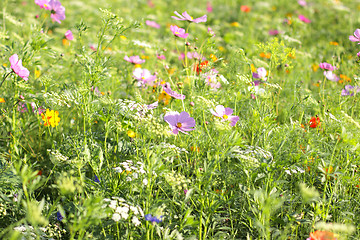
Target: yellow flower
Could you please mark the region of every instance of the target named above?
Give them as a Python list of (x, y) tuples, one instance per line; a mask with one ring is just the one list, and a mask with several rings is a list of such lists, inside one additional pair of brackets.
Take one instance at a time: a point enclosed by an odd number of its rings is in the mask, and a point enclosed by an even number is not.
[(44, 114), (43, 112), (41, 115), (44, 122), (44, 126), (50, 126), (50, 124), (53, 128), (55, 127), (59, 124), (60, 120), (59, 116), (58, 118), (59, 112), (57, 111), (46, 109), (46, 113)]
[(129, 131), (128, 129), (127, 134), (130, 138), (135, 138), (136, 137), (136, 133), (134, 131), (130, 130)]
[(237, 22), (232, 22), (230, 25), (234, 27), (239, 27), (241, 25)]
[(5, 99), (4, 98), (0, 98), (0, 103), (5, 103)]
[(256, 72), (257, 70), (254, 65), (255, 64), (251, 64), (251, 70), (252, 72)]
[(121, 34), (120, 39), (125, 40), (127, 39), (127, 37), (123, 35), (122, 36)]
[(318, 70), (319, 66), (318, 64), (313, 64), (312, 66), (312, 70), (315, 72)]
[(210, 57), (214, 62), (217, 61), (217, 57), (213, 54), (210, 54)]
[(167, 105), (168, 104), (170, 99), (171, 99), (171, 96), (164, 91), (159, 95), (158, 100), (159, 102), (163, 102), (165, 104), (163, 105)]
[(35, 77), (38, 78), (40, 77), (41, 73), (41, 71), (39, 70), (35, 70)]
[(339, 44), (339, 43), (335, 41), (333, 41), (329, 43), (331, 44), (329, 45), (338, 46)]

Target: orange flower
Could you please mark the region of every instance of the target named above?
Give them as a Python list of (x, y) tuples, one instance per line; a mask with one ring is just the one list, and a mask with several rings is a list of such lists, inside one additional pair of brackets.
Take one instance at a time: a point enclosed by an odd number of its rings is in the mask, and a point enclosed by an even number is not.
[(271, 53), (265, 53), (263, 52), (259, 54), (261, 56), (259, 57), (270, 59), (271, 57)]
[(340, 73), (340, 78), (345, 81), (350, 82), (351, 82), (351, 80), (348, 76), (341, 74)]
[(312, 66), (312, 70), (315, 72), (319, 69), (319, 65), (317, 64), (313, 64)]
[(210, 56), (209, 57), (213, 60), (211, 61), (215, 61), (213, 62), (217, 61), (217, 57), (213, 54), (210, 54)]
[(310, 125), (308, 126), (311, 128), (316, 128), (321, 126), (320, 118), (318, 117), (312, 117), (310, 121), (309, 122)]
[(200, 74), (201, 71), (202, 73), (202, 69), (206, 67), (208, 65), (208, 61), (207, 60), (205, 61), (200, 63), (200, 67), (199, 64), (197, 64), (195, 65), (195, 69), (198, 74)]
[(162, 91), (158, 97), (158, 100), (159, 102), (163, 102), (165, 106), (168, 105), (169, 101), (171, 98), (171, 96), (164, 91)]
[(251, 11), (251, 8), (250, 7), (246, 5), (242, 5), (240, 9), (242, 12), (246, 12), (247, 13)]
[(5, 99), (4, 98), (0, 98), (0, 103), (5, 103)]
[(340, 43), (333, 41), (329, 43), (331, 44), (329, 45), (338, 46), (339, 44)]
[(334, 234), (334, 233), (326, 231), (321, 231), (317, 230), (317, 231), (310, 233), (310, 237), (309, 240), (335, 240), (337, 239)]

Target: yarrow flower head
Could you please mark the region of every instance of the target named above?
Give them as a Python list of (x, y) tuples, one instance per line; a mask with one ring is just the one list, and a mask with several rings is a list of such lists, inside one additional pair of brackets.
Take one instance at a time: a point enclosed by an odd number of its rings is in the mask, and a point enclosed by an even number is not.
[(162, 221), (163, 216), (158, 217), (150, 215), (152, 214), (147, 214), (144, 216), (146, 221), (149, 221), (154, 224), (155, 223), (159, 223), (163, 221), (163, 219)]
[(28, 69), (22, 66), (22, 60), (19, 60), (18, 56), (16, 53), (9, 58), (9, 60), (11, 64), (11, 68), (15, 73), (26, 81), (28, 80), (29, 74), (30, 73)]
[(181, 14), (183, 15), (180, 15), (177, 11), (173, 12), (177, 15), (177, 17), (173, 16), (171, 17), (176, 20), (192, 22), (196, 23), (205, 22), (207, 21), (207, 15), (205, 15), (201, 17), (195, 19), (189, 15), (186, 11)]
[(188, 37), (189, 34), (187, 33), (185, 33), (185, 29), (181, 28), (179, 28), (179, 27), (175, 25), (171, 25), (170, 28), (170, 29), (175, 36), (182, 38), (184, 38), (184, 39)]
[(68, 40), (72, 41), (74, 38), (71, 30), (68, 30), (65, 34), (65, 38)]
[(47, 9), (51, 11), (51, 16), (52, 20), (57, 22), (60, 23), (61, 23), (62, 20), (65, 20), (65, 8), (62, 6), (60, 1), (56, 0), (50, 0), (48, 4), (48, 7), (44, 7)]
[(235, 126), (238, 120), (239, 120), (239, 116), (232, 116), (233, 112), (234, 111), (230, 108), (226, 108), (222, 105), (219, 105), (215, 107), (215, 112), (212, 108), (210, 111), (213, 115), (220, 118), (224, 121), (230, 121), (230, 126)]
[(184, 111), (180, 113), (176, 112), (172, 112), (168, 113), (164, 116), (164, 120), (168, 123), (171, 128), (173, 133), (177, 135), (179, 131), (184, 133), (187, 134), (189, 134), (186, 132), (194, 130), (195, 125), (195, 121), (194, 118), (190, 117), (190, 115), (186, 112)]
[(52, 126), (53, 128), (57, 126), (58, 126), (59, 122), (60, 122), (60, 118), (58, 117), (59, 113), (58, 111), (57, 111), (46, 109), (46, 113), (44, 114), (43, 112), (41, 115), (44, 122), (44, 126)]
[(341, 94), (343, 96), (353, 96), (358, 93), (360, 92), (360, 87), (358, 86), (356, 86), (346, 85), (342, 91)]
[(349, 36), (349, 40), (353, 42), (358, 42), (359, 45), (360, 43), (360, 29), (356, 29), (354, 33), (354, 36)]
[(132, 56), (128, 57), (127, 54), (124, 58), (124, 60), (133, 64), (141, 64), (145, 62), (146, 61), (139, 58), (141, 57), (137, 56)]

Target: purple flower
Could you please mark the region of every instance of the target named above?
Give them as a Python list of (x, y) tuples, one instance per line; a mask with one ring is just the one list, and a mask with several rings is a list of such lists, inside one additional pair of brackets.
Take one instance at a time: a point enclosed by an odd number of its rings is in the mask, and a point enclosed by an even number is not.
[(358, 51), (357, 56), (360, 57), (360, 52), (359, 53)]
[(326, 78), (331, 81), (337, 82), (339, 79), (339, 77), (331, 71), (324, 71), (324, 73), (323, 73)]
[(355, 94), (360, 92), (360, 87), (358, 86), (356, 86), (346, 85), (342, 91), (341, 94), (341, 96), (354, 96)]
[(151, 214), (147, 214), (144, 216), (146, 221), (149, 221), (154, 224), (155, 223), (159, 223), (163, 221), (163, 219), (162, 221), (163, 216), (160, 216), (158, 219), (156, 216), (152, 216)]
[(274, 30), (269, 30), (268, 34), (272, 36), (274, 36), (279, 34), (281, 33), (277, 30), (273, 29)]
[(298, 17), (302, 22), (307, 23), (311, 23), (311, 20), (310, 20), (304, 16), (303, 15), (299, 15)]
[(9, 58), (9, 60), (11, 64), (11, 68), (15, 73), (26, 81), (27, 81), (30, 73), (28, 69), (22, 66), (22, 60), (19, 60), (18, 56), (16, 53)]
[(160, 25), (154, 21), (147, 20), (145, 21), (146, 25), (147, 25), (154, 28), (158, 28), (156, 29), (160, 28)]
[(127, 54), (124, 58), (124, 60), (129, 62), (133, 64), (141, 64), (145, 62), (146, 61), (139, 58), (141, 57), (137, 56), (132, 56), (128, 57)]
[(97, 176), (96, 174), (94, 177), (94, 182), (99, 183), (100, 183), (100, 181), (98, 177)]
[(57, 22), (60, 23), (61, 23), (62, 20), (65, 20), (65, 8), (61, 5), (60, 1), (56, 0), (50, 0), (48, 6), (49, 4), (49, 7), (45, 9), (47, 9), (51, 11), (51, 16), (52, 20)]
[(266, 73), (267, 75), (267, 72), (265, 68), (261, 67), (262, 68), (258, 68), (257, 71), (258, 72), (253, 72), (253, 78), (257, 79), (261, 79), (265, 81), (267, 80)]
[(195, 19), (189, 15), (186, 11), (181, 14), (183, 15), (180, 15), (177, 11), (173, 12), (179, 17), (172, 16), (172, 18), (176, 20), (192, 22), (196, 23), (205, 22), (207, 21), (207, 15), (205, 15), (201, 17)]
[(188, 191), (187, 189), (184, 189), (184, 194), (186, 195)]
[(70, 40), (70, 41), (74, 39), (73, 35), (71, 31), (72, 30), (68, 30), (65, 34), (65, 38), (68, 40)]
[(155, 102), (149, 105), (147, 105), (147, 109), (151, 110), (157, 108), (158, 106), (158, 101)]
[(349, 40), (353, 42), (359, 42), (358, 44), (360, 44), (360, 33), (360, 29), (356, 29), (354, 33), (354, 36), (349, 36)]
[(233, 112), (234, 111), (230, 108), (226, 108), (222, 105), (219, 105), (215, 107), (215, 111), (211, 109), (210, 112), (215, 116), (220, 118), (224, 121), (230, 121), (230, 126), (235, 126), (238, 120), (239, 120), (239, 116), (232, 116)]
[(152, 75), (149, 70), (145, 69), (137, 68), (133, 71), (133, 77), (138, 80), (138, 86), (145, 86), (146, 84), (151, 86), (156, 79), (156, 75)]
[(171, 25), (170, 28), (170, 29), (175, 36), (182, 38), (184, 38), (184, 39), (188, 37), (189, 34), (187, 33), (185, 33), (185, 29), (181, 28), (179, 28), (179, 27), (175, 25)]
[(331, 64), (324, 62), (325, 63), (321, 63), (320, 62), (319, 67), (326, 70), (333, 71), (337, 69), (336, 67), (331, 65)]
[(58, 221), (62, 221), (64, 217), (61, 215), (60, 211), (57, 211), (56, 216), (57, 214), (57, 219)]
[(172, 112), (168, 113), (164, 116), (164, 120), (168, 123), (171, 128), (173, 133), (177, 135), (179, 131), (184, 133), (185, 134), (189, 134), (185, 132), (194, 130), (195, 125), (195, 121), (194, 118), (190, 117), (188, 113), (184, 111), (180, 113), (176, 112)]
[(169, 83), (166, 83), (162, 85), (163, 87), (163, 89), (167, 94), (176, 99), (180, 99), (181, 100), (185, 99), (185, 95), (180, 94), (172, 90)]
[(48, 10), (50, 10), (48, 8), (49, 0), (35, 0), (35, 4), (39, 5), (41, 7), (39, 8), (44, 8)]

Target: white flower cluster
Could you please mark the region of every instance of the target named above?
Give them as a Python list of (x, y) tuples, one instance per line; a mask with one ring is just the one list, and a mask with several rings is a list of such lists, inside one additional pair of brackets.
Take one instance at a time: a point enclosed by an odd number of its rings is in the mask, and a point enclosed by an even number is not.
[(257, 165), (266, 160), (266, 162), (270, 163), (273, 159), (271, 152), (265, 150), (257, 146), (252, 146), (244, 145), (245, 149), (242, 148), (238, 146), (234, 146), (230, 151), (230, 156), (235, 158), (239, 158), (251, 162), (256, 165)]
[(180, 191), (183, 189), (187, 189), (188, 187), (188, 185), (191, 181), (185, 178), (186, 177), (182, 175), (179, 173), (174, 172), (176, 171), (171, 171), (171, 172), (165, 175), (165, 179), (169, 184), (172, 188), (173, 191), (179, 190)]
[(144, 169), (144, 165), (143, 163), (138, 161), (139, 162), (134, 163), (134, 162), (130, 160), (126, 160), (125, 162), (120, 163), (120, 166), (118, 167), (113, 168), (117, 173), (121, 173), (125, 172), (127, 175), (126, 181), (131, 181), (134, 179), (136, 179), (143, 178), (143, 182), (146, 186), (148, 182), (146, 178), (145, 177), (146, 172)]
[(130, 217), (132, 217), (131, 222), (135, 225), (133, 226), (137, 226), (141, 225), (141, 223), (138, 217), (144, 217), (144, 213), (141, 207), (132, 205), (132, 204), (126, 202), (125, 199), (117, 197), (112, 197), (112, 199), (105, 199), (103, 200), (109, 204), (105, 206), (111, 209), (112, 209), (112, 218), (115, 222), (119, 222), (121, 219), (126, 220)]
[(292, 168), (285, 170), (285, 174), (286, 173), (289, 175), (300, 173), (300, 174), (305, 172), (304, 170), (297, 166), (293, 167), (290, 167)]
[(49, 151), (50, 156), (50, 160), (54, 163), (60, 162), (64, 162), (68, 161), (69, 158), (68, 157), (61, 154), (59, 150), (47, 149), (48, 153)]
[(178, 147), (175, 145), (164, 142), (161, 142), (160, 144), (153, 146), (148, 147), (151, 149), (154, 148), (158, 148), (171, 149), (178, 153), (179, 153), (183, 152), (188, 153), (188, 151), (186, 149)]

